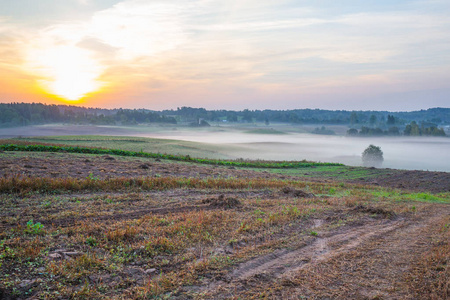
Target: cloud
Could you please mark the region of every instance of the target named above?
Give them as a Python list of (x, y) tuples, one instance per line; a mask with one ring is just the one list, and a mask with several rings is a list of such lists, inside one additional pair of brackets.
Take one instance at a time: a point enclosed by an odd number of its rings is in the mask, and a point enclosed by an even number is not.
[[(293, 94), (312, 93), (319, 90), (324, 93), (337, 87), (368, 86), (380, 88), (388, 82), (398, 83), (408, 81), (413, 84), (420, 80), (420, 76), (407, 79), (400, 74), (411, 73), (433, 78), (445, 72), (450, 63), (449, 20), (443, 12), (436, 12), (418, 4), (395, 10), (358, 11), (350, 13), (342, 13), (337, 9), (328, 9), (326, 5), (314, 7), (310, 1), (307, 7), (292, 1), (234, 1), (200, 0), (185, 1), (127, 0), (91, 14), (89, 18), (75, 21), (56, 21), (53, 25), (35, 29), (14, 27), (6, 20), (0, 20), (0, 54), (0, 65), (8, 63), (6, 57), (14, 57), (15, 62), (24, 61), (23, 69), (47, 87), (53, 86), (53, 90), (71, 89), (68, 82), (81, 79), (84, 89), (69, 91), (73, 95), (91, 95), (96, 88), (117, 86), (142, 89), (142, 93), (174, 94), (174, 90), (182, 97), (182, 88), (211, 99), (216, 90), (233, 98), (243, 91), (260, 95), (268, 91), (281, 95), (286, 91)], [(85, 6), (93, 2), (76, 0)]]
[(183, 8), (174, 4), (152, 1), (126, 1), (116, 5), (109, 9), (96, 13), (92, 18), (89, 25), (89, 34), (93, 36), (112, 47), (119, 49), (121, 58), (126, 59), (132, 59), (139, 56), (151, 56), (161, 52), (170, 50), (184, 42), (186, 38), (183, 26), (181, 13)]
[(226, 23), (209, 25), (201, 26), (195, 27), (197, 26), (192, 27), (193, 30), (214, 31), (237, 31), (241, 32), (250, 31), (262, 31), (273, 30), (290, 29), (304, 27), (308, 26), (322, 24), (330, 22), (322, 19), (310, 18), (302, 18), (300, 19), (286, 20), (282, 20), (267, 22), (255, 22), (233, 23)]
[[(116, 69), (123, 65), (131, 67), (136, 66), (135, 70), (128, 71), (140, 73), (143, 65), (148, 64), (142, 59), (150, 58), (162, 52), (170, 50), (180, 44), (185, 38), (182, 27), (177, 19), (179, 8), (171, 4), (142, 1), (127, 1), (118, 4), (109, 9), (95, 13), (90, 20), (84, 21), (58, 23), (32, 32), (28, 30), (27, 39), (23, 39), (24, 61), (21, 65), (26, 73), (33, 74), (42, 87), (51, 93), (71, 99), (76, 99), (87, 95), (110, 83), (102, 82), (101, 78), (108, 78), (105, 74), (111, 69)], [(2, 30), (3, 25), (0, 29), (0, 35), (7, 30)], [(6, 38), (0, 40), (5, 42)]]
[(95, 53), (96, 53), (97, 58), (100, 60), (104, 58), (104, 57), (115, 56), (115, 55), (119, 49), (105, 43), (97, 38), (91, 37), (85, 37), (75, 44), (75, 46), (81, 48), (89, 50)]
[(86, 5), (87, 5), (91, 4), (91, 0), (76, 0), (79, 4)]

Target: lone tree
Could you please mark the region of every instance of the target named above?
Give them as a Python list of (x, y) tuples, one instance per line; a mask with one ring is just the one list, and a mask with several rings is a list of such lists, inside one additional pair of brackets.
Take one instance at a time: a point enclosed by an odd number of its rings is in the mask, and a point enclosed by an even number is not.
[(370, 145), (363, 151), (362, 156), (363, 165), (367, 167), (381, 167), (382, 164), (384, 160), (383, 155), (383, 153), (380, 147), (372, 145)]

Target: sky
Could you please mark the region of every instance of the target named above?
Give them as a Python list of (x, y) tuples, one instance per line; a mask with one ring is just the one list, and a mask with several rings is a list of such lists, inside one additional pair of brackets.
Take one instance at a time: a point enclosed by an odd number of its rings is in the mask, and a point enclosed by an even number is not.
[(437, 107), (450, 107), (450, 0), (415, 1), (359, 0), (317, 0), (311, 1), (235, 0), (164, 0), (0, 0), (0, 102), (39, 102), (51, 104), (70, 104), (90, 107), (168, 109), (185, 106), (213, 109), (274, 109), (319, 108), (324, 109), (409, 111)]

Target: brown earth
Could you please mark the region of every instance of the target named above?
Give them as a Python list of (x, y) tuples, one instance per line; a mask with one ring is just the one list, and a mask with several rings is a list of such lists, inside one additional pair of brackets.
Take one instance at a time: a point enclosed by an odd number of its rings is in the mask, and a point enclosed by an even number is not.
[(410, 269), (415, 266), (420, 259), (428, 253), (439, 228), (435, 225), (450, 221), (450, 206), (428, 207), (425, 214), (411, 218), (400, 217), (375, 219), (367, 219), (363, 222), (335, 230), (324, 230), (324, 220), (316, 219), (313, 228), (317, 233), (317, 237), (309, 244), (301, 244), (294, 248), (277, 250), (267, 255), (256, 257), (232, 269), (227, 277), (222, 280), (212, 282), (199, 288), (197, 292), (205, 299), (256, 298), (257, 295), (263, 295), (278, 299), (446, 299), (450, 297), (449, 274), (448, 266), (443, 266), (440, 279), (448, 286), (438, 295), (433, 295), (417, 289), (411, 281)]
[[(54, 282), (63, 282), (69, 289), (64, 291), (74, 298), (97, 299), (104, 297), (117, 299), (134, 297), (122, 291), (136, 287), (149, 287), (149, 282), (163, 280), (162, 274), (172, 274), (196, 267), (198, 279), (191, 284), (184, 283), (161, 297), (173, 299), (433, 299), (446, 299), (450, 294), (448, 283), (450, 273), (448, 252), (440, 250), (439, 260), (434, 259), (425, 269), (436, 273), (437, 278), (425, 279), (420, 264), (422, 258), (428, 257), (435, 247), (449, 246), (450, 205), (416, 203), (411, 214), (411, 205), (392, 207), (386, 204), (346, 203), (333, 201), (328, 209), (322, 210), (306, 218), (294, 219), (280, 227), (275, 226), (267, 231), (256, 229), (232, 242), (218, 238), (216, 242), (208, 246), (200, 244), (181, 250), (180, 256), (192, 258), (187, 260), (171, 259), (168, 253), (151, 258), (139, 246), (133, 247), (136, 258), (124, 264), (119, 270), (92, 269), (81, 282), (87, 281), (93, 287), (108, 287), (112, 290), (103, 296), (88, 295), (81, 297), (74, 297), (85, 285), (58, 277), (52, 278), (38, 274), (51, 274), (58, 265), (69, 266), (76, 261), (73, 257), (85, 257), (85, 253), (104, 255), (101, 248), (96, 250), (83, 244), (87, 236), (99, 236), (103, 228), (107, 229), (106, 235), (113, 239), (119, 225), (145, 222), (152, 216), (164, 223), (157, 226), (169, 226), (170, 222), (190, 215), (215, 214), (225, 210), (236, 216), (238, 225), (246, 214), (277, 201), (286, 192), (282, 190), (266, 193), (232, 191), (219, 195), (217, 191), (177, 190), (130, 195), (117, 194), (113, 196), (105, 194), (86, 196), (76, 196), (77, 201), (63, 206), (56, 212), (35, 205), (33, 210), (21, 210), (20, 219), (29, 220), (37, 210), (46, 229), (57, 234), (47, 242), (49, 252), (47, 260), (49, 265), (23, 272), (20, 265), (5, 263), (2, 271), (17, 282), (18, 291), (34, 290), (33, 297), (43, 297), (43, 284), (50, 290), (55, 290)], [(213, 260), (229, 257), (238, 262), (220, 267), (208, 266)], [(106, 199), (121, 199), (123, 205), (111, 211), (111, 206), (105, 207), (98, 205)], [(74, 211), (73, 205), (85, 198), (87, 206), (79, 208), (77, 217), (67, 217), (67, 213)], [(3, 290), (0, 284), (0, 291), (5, 299), (16, 299), (8, 288)], [(28, 201), (24, 207), (33, 207), (33, 199), (22, 198), (24, 202)], [(87, 217), (83, 214), (95, 207), (95, 216)], [(438, 289), (433, 289), (434, 279), (445, 287)], [(303, 198), (304, 203), (321, 200), (316, 198)], [(418, 289), (417, 283), (424, 285), (429, 291)], [(35, 196), (34, 200), (42, 204), (42, 196)], [(4, 237), (8, 229), (0, 227), (0, 232)], [(10, 248), (19, 240), (16, 233)], [(144, 204), (157, 200), (155, 207)], [(79, 233), (83, 243), (76, 242)], [(159, 264), (162, 259), (170, 263)], [(139, 245), (140, 238), (134, 238)], [(258, 206), (261, 201), (267, 201)]]
[[(322, 189), (330, 189), (331, 179), (307, 179), (319, 183), (308, 190), (287, 186), (277, 189), (171, 189), (160, 191), (104, 193), (96, 192), (73, 194), (0, 194), (2, 209), (0, 213), (0, 299), (150, 299), (450, 299), (450, 205), (429, 203), (383, 200), (372, 200), (366, 189), (355, 189), (349, 184), (349, 195), (341, 197), (317, 196)], [(0, 163), (0, 176), (65, 177), (98, 178), (155, 176), (216, 177), (299, 179), (295, 176), (275, 175), (263, 172), (193, 164), (103, 156), (80, 156), (48, 153), (38, 157), (3, 157)], [(392, 174), (360, 181), (367, 184), (423, 191), (443, 192), (448, 190), (449, 177), (447, 173), (392, 170)], [(42, 233), (26, 226), (30, 219), (44, 226)]]
[[(232, 167), (224, 167), (186, 163), (178, 163), (148, 159), (126, 159), (119, 157), (106, 155), (102, 156), (84, 156), (59, 153), (42, 153), (41, 157), (14, 157), (12, 152), (4, 152), (0, 162), (0, 176), (12, 176), (17, 175), (51, 177), (55, 178), (72, 177), (84, 178), (90, 176), (98, 178), (160, 176), (193, 177), (202, 178), (206, 177), (265, 178), (296, 180), (301, 179), (317, 182), (333, 182), (332, 177), (304, 177), (270, 173), (266, 171), (255, 171), (251, 169), (236, 169)], [(362, 177), (357, 180), (338, 180), (359, 184), (365, 184), (388, 187), (407, 190), (433, 192), (450, 192), (450, 173), (444, 172), (413, 171), (401, 170), (391, 170), (387, 173), (382, 168), (377, 175), (366, 178)], [(370, 170), (376, 174), (378, 169)]]
[(397, 170), (393, 170), (393, 172), (386, 174), (382, 174), (375, 179), (362, 180), (368, 184), (372, 184), (400, 189), (405, 189), (419, 191), (444, 192), (450, 192), (450, 173), (446, 172), (413, 171)]

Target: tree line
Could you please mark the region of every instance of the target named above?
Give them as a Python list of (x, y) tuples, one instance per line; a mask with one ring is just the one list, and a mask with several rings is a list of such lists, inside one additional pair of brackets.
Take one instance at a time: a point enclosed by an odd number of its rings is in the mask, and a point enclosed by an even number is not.
[(450, 124), (450, 108), (435, 108), (412, 112), (365, 111), (326, 110), (318, 109), (271, 110), (253, 110), (245, 109), (241, 111), (219, 110), (207, 110), (203, 108), (182, 107), (175, 110), (163, 110), (162, 113), (176, 117), (179, 122), (191, 122), (199, 119), (203, 119), (210, 122), (236, 122), (243, 123), (262, 122), (269, 123), (273, 122), (280, 123), (303, 124), (320, 124), (362, 126), (367, 125), (374, 126), (378, 125), (389, 126), (397, 125), (403, 126), (413, 121), (424, 122), (428, 122), (436, 124)]
[(160, 113), (147, 110), (113, 109), (115, 110), (92, 108), (87, 108), (63, 105), (47, 105), (39, 103), (10, 103), (8, 104), (0, 104), (0, 127), (12, 127), (56, 123), (82, 124), (105, 125), (134, 125), (142, 123), (163, 123), (176, 124), (177, 122), (174, 117), (164, 115)]
[(401, 135), (408, 136), (447, 136), (443, 128), (438, 128), (435, 124), (423, 122), (421, 122), (420, 127), (414, 120), (410, 124), (406, 125), (402, 132), (398, 127), (394, 126), (388, 127), (388, 129), (384, 130), (378, 127), (373, 128), (362, 126), (359, 132), (356, 128), (351, 128), (347, 131), (347, 135), (352, 136), (397, 136)]
[(398, 134), (394, 127), (403, 128), (410, 124), (412, 129), (402, 133), (409, 135), (417, 135), (417, 128), (410, 123), (414, 121), (424, 125), (419, 126), (420, 135), (439, 134), (435, 127), (441, 125), (450, 124), (450, 108), (439, 108), (410, 112), (366, 111), (324, 110), (318, 109), (272, 110), (253, 110), (245, 109), (241, 111), (223, 110), (209, 110), (202, 108), (183, 107), (172, 110), (155, 111), (146, 109), (107, 109), (91, 108), (63, 105), (47, 105), (39, 103), (10, 103), (8, 104), (0, 104), (0, 127), (7, 127), (54, 123), (109, 125), (132, 125), (150, 123), (187, 124), (201, 124), (207, 122), (236, 123), (246, 123), (261, 122), (267, 125), (271, 123), (343, 125), (348, 125), (356, 130), (360, 129), (357, 134), (368, 135), (388, 134), (393, 135)]

